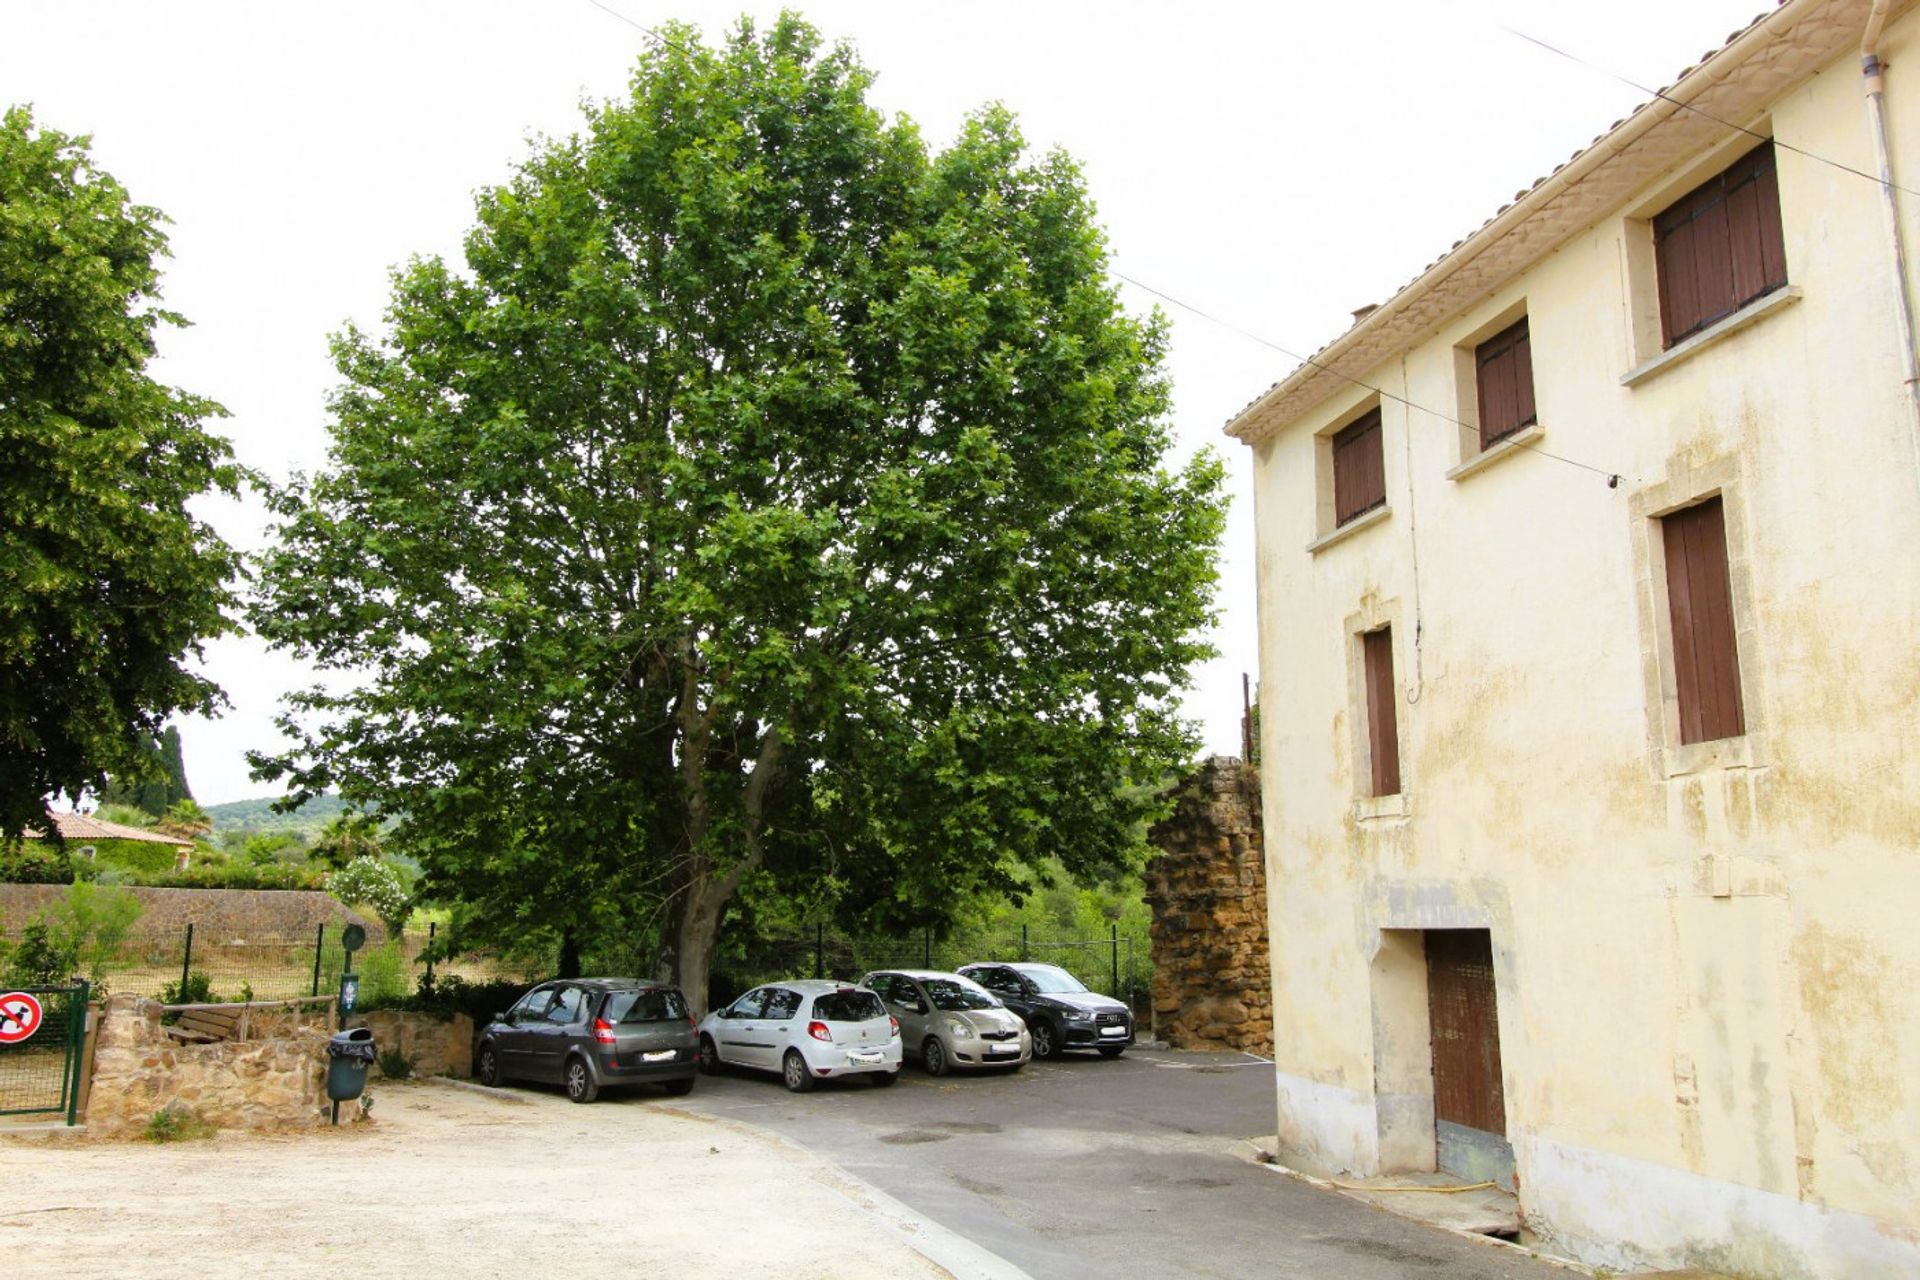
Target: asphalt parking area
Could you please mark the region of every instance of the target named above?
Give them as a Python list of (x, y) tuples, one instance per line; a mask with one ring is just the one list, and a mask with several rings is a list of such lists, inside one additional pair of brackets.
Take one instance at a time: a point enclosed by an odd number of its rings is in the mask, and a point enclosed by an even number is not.
[(808, 1095), (789, 1094), (774, 1077), (738, 1072), (703, 1079), (692, 1096), (673, 1105), (777, 1132), (1042, 1280), (1137, 1276), (1352, 1278), (1370, 1280), (1410, 1277), (1567, 1279), (1571, 1272), (1511, 1248), (1441, 1232), (1281, 1175), (1248, 1160), (1244, 1139), (1273, 1132), (1274, 1092), (1270, 1065), (1247, 1055), (1135, 1050), (1116, 1060), (1075, 1053), (1009, 1073), (930, 1077), (909, 1064), (896, 1087), (884, 1090), (858, 1079), (825, 1083)]

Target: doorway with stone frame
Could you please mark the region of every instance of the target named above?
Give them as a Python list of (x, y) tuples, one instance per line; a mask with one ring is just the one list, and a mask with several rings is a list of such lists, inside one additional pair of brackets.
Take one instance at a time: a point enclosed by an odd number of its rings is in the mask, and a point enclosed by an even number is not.
[(1506, 1124), (1497, 996), (1490, 931), (1484, 928), (1382, 930), (1373, 963), (1375, 1099), (1380, 1174), (1446, 1171), (1468, 1181), (1490, 1181), (1507, 1190), (1514, 1188), (1514, 1160)]

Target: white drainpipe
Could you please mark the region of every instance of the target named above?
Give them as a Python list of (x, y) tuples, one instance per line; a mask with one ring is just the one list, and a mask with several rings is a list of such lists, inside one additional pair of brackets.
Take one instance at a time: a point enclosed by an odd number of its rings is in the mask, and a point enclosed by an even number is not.
[(1866, 96), (1891, 244), (1896, 289), (1897, 319), (1904, 370), (1904, 386), (1910, 417), (1910, 442), (1915, 451), (1916, 475), (1920, 477), (1920, 352), (1915, 349), (1915, 330), (1900, 211), (1889, 146), (1884, 95), (1884, 71), (1876, 50), (1891, 0), (1874, 0), (1862, 42), (1862, 66)]

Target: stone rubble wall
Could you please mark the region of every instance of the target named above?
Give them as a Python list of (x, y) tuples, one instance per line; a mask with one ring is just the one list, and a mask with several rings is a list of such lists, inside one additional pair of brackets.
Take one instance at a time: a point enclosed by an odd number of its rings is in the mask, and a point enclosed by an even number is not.
[[(347, 1024), (352, 1027), (364, 1026), (372, 1031), (376, 1048), (383, 1052), (396, 1048), (413, 1060), (412, 1074), (416, 1076), (445, 1076), (467, 1079), (471, 1073), (474, 1032), (472, 1019), (466, 1014), (454, 1014), (445, 1018), (425, 1013), (383, 1010), (348, 1016)], [(381, 1074), (376, 1061), (375, 1075)]]
[(327, 1124), (331, 1112), (325, 1089), (327, 1032), (324, 1020), (308, 1015), (297, 1027), (286, 1015), (251, 1013), (248, 1040), (182, 1045), (167, 1035), (161, 1025), (162, 1005), (149, 999), (124, 994), (108, 997), (99, 1027), (86, 1118), (90, 1133), (129, 1137), (144, 1130), (156, 1111), (189, 1111), (218, 1128), (277, 1129)]
[[(345, 924), (358, 923), (374, 938), (384, 932), (324, 892), (315, 890), (253, 890), (197, 889), (126, 886), (143, 907), (134, 931), (141, 936), (183, 932), (188, 922), (196, 925), (196, 947), (243, 941), (294, 939), (311, 941), (319, 924), (326, 923), (328, 943), (336, 942)], [(0, 932), (17, 933), (28, 921), (66, 895), (66, 885), (0, 884)]]
[(1162, 851), (1147, 863), (1146, 899), (1152, 910), (1153, 1003), (1157, 1034), (1179, 1049), (1240, 1050), (1271, 1057), (1273, 1038), (1265, 863), (1261, 821), (1261, 797), (1257, 769), (1230, 757), (1212, 757), (1176, 789), (1175, 811), (1150, 832), (1150, 841)]

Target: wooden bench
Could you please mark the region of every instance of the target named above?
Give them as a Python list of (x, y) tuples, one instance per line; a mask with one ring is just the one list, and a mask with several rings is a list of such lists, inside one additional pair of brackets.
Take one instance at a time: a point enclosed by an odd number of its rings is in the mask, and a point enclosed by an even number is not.
[(334, 1021), (332, 1007), (338, 997), (330, 996), (229, 1004), (193, 1004), (162, 1006), (165, 1013), (178, 1015), (178, 1023), (163, 1028), (168, 1036), (182, 1043), (199, 1044), (217, 1043), (230, 1040), (245, 1041), (248, 1037), (250, 1011), (257, 1008), (291, 1012), (294, 1023), (298, 1026), (308, 1005), (328, 1006), (322, 1011), (328, 1026)]
[(213, 1043), (233, 1039), (243, 1038), (244, 1007), (224, 1010), (201, 1007), (192, 1007), (182, 1011), (178, 1024), (164, 1028), (168, 1035), (186, 1043)]

